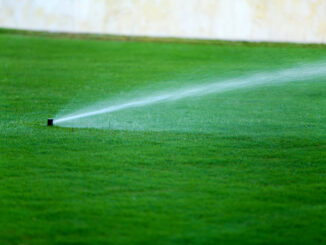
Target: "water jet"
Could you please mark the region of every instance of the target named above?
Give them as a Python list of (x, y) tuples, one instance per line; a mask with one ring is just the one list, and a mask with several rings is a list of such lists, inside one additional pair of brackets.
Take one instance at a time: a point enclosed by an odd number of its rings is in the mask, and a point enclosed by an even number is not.
[(217, 93), (223, 93), (229, 91), (249, 88), (253, 88), (261, 86), (269, 86), (302, 81), (314, 81), (319, 78), (324, 78), (326, 75), (326, 66), (324, 62), (317, 62), (317, 63), (301, 65), (290, 68), (279, 70), (255, 73), (223, 80), (212, 81), (212, 82), (180, 88), (172, 91), (166, 90), (154, 92), (151, 94), (128, 100), (119, 104), (110, 105), (97, 109), (65, 116), (55, 119), (55, 123), (59, 125), (68, 121), (114, 112), (132, 108), (148, 106), (154, 104), (180, 100), (185, 98), (202, 96)]

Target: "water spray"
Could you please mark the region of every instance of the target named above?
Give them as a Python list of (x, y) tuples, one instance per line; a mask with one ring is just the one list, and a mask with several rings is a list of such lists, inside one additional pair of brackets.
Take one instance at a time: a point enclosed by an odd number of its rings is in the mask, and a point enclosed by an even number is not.
[(325, 78), (326, 74), (326, 67), (325, 63), (318, 63), (310, 64), (269, 72), (256, 73), (256, 74), (233, 78), (222, 81), (218, 81), (206, 84), (195, 85), (191, 87), (187, 87), (173, 91), (161, 91), (148, 96), (144, 96), (133, 100), (128, 100), (123, 103), (106, 107), (100, 109), (67, 116), (56, 119), (48, 119), (48, 126), (53, 126), (53, 124), (60, 124), (64, 122), (113, 112), (123, 110), (130, 108), (141, 107), (158, 103), (180, 100), (188, 97), (199, 96), (215, 93), (219, 93), (251, 87), (263, 86), (302, 81), (306, 81), (310, 79)]

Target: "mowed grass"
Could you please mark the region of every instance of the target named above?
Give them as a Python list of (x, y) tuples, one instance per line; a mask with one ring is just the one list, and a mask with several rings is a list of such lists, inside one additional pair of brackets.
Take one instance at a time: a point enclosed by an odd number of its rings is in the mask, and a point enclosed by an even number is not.
[(238, 43), (204, 44), (99, 41), (31, 36), (3, 31), (0, 38), (0, 244), (319, 244), (326, 243), (326, 126), (326, 78), (272, 87), (263, 87), (181, 101), (171, 104), (136, 109), (125, 113), (122, 117), (131, 121), (142, 113), (148, 114), (150, 130), (122, 130), (110, 129), (46, 127), (46, 119), (66, 111), (72, 111), (112, 97), (116, 98), (132, 92), (166, 82), (167, 87), (199, 82), (208, 78), (229, 78), (259, 71), (275, 70), (326, 59), (326, 46), (244, 44)]

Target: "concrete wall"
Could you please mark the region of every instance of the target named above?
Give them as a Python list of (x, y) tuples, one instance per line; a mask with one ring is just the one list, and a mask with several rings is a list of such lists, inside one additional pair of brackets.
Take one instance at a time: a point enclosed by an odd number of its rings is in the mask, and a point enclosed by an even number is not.
[(0, 26), (12, 28), (55, 31), (97, 33), (108, 33), (113, 34), (180, 37), (261, 41), (280, 41), (326, 43), (326, 0), (0, 0)]

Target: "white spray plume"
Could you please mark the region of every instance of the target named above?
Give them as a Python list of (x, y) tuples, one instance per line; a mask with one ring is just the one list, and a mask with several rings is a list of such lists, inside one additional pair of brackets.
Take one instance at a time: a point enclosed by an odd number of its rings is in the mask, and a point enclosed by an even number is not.
[(157, 103), (179, 100), (184, 98), (196, 96), (201, 96), (209, 94), (218, 93), (245, 88), (268, 85), (275, 85), (285, 83), (303, 81), (322, 77), (326, 75), (326, 67), (325, 63), (314, 63), (316, 64), (304, 65), (277, 71), (260, 73), (249, 76), (245, 76), (212, 83), (205, 84), (179, 89), (175, 91), (156, 93), (155, 94), (132, 100), (126, 101), (125, 103), (121, 103), (117, 105), (112, 105), (101, 109), (69, 116), (62, 117), (54, 120), (54, 124), (60, 124), (60, 123), (77, 119), (108, 113), (136, 107), (141, 107)]

